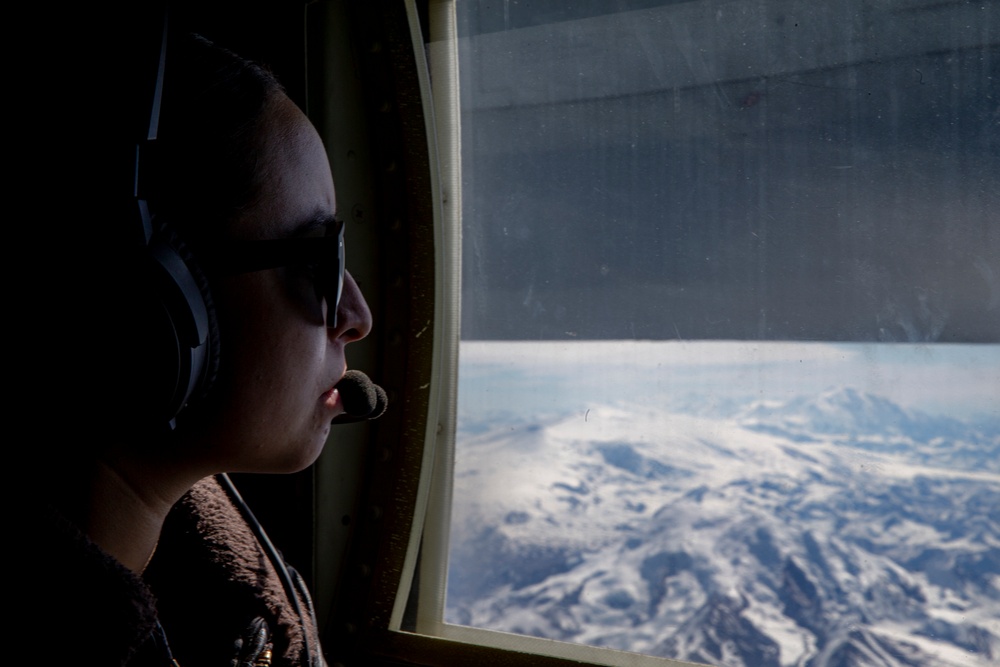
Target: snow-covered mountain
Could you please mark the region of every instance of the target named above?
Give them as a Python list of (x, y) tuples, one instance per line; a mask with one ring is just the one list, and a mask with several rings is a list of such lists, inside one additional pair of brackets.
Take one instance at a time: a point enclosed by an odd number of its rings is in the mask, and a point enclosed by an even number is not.
[(1000, 423), (971, 424), (947, 417), (931, 416), (916, 410), (905, 410), (883, 397), (862, 393), (850, 388), (842, 388), (828, 391), (816, 397), (802, 397), (779, 404), (759, 402), (742, 411), (738, 418), (743, 427), (773, 434), (799, 442), (815, 442), (823, 440), (868, 450), (900, 454), (909, 461), (942, 467), (1000, 472)]
[(983, 666), (1000, 663), (1000, 430), (904, 409), (885, 398), (845, 388), (783, 402), (728, 405), (725, 415), (681, 414), (677, 408), (597, 406), (541, 423), (505, 418), (467, 428), (457, 447), (447, 618), (450, 622), (733, 667), (801, 665), (811, 667)]

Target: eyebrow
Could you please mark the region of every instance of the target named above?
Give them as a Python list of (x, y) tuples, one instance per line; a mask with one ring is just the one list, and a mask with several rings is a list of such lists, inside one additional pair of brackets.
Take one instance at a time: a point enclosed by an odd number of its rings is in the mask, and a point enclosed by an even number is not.
[(317, 209), (310, 218), (298, 225), (285, 237), (290, 238), (302, 237), (315, 230), (321, 228), (328, 229), (341, 224), (340, 219), (334, 214), (326, 210)]

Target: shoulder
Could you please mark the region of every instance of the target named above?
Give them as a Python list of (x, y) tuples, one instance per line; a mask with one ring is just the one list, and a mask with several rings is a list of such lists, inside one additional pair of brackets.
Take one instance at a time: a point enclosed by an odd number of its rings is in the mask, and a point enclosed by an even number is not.
[(146, 578), (157, 595), (160, 614), (175, 653), (180, 660), (184, 655), (215, 656), (216, 662), (232, 659), (235, 641), (247, 642), (256, 632), (256, 619), (262, 618), (268, 627), (274, 647), (274, 665), (301, 665), (306, 640), (315, 645), (316, 629), (305, 588), (283, 582), (281, 555), (269, 554), (255, 528), (216, 478), (208, 478), (198, 483), (175, 507), (164, 526), (159, 547), (146, 573)]

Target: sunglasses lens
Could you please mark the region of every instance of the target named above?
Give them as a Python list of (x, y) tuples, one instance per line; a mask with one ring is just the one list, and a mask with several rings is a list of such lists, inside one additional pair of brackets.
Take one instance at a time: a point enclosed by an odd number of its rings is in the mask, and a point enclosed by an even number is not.
[(336, 258), (331, 258), (322, 277), (322, 288), (327, 304), (327, 327), (337, 327), (337, 314), (343, 289), (345, 269), (345, 252), (343, 236), (343, 228), (341, 227), (339, 235), (339, 241), (336, 252)]

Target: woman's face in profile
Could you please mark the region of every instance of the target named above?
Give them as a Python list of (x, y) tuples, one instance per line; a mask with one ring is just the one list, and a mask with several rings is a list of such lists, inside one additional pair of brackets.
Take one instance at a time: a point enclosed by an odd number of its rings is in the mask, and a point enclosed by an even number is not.
[[(333, 322), (326, 300), (319, 296), (306, 269), (288, 267), (225, 277), (212, 285), (219, 317), (221, 369), (214, 389), (213, 413), (207, 418), (204, 442), (213, 467), (225, 471), (292, 472), (308, 466), (318, 457), (329, 432), (331, 420), (344, 410), (334, 387), (346, 370), (344, 346), (367, 335), (371, 327), (371, 313), (354, 280), (346, 274), (336, 325), (328, 329), (327, 321)], [(284, 94), (276, 94), (266, 106), (258, 140), (261, 182), (256, 201), (228, 225), (228, 236), (235, 241), (324, 236), (336, 210), (335, 191), (325, 149), (317, 133), (299, 109)]]

